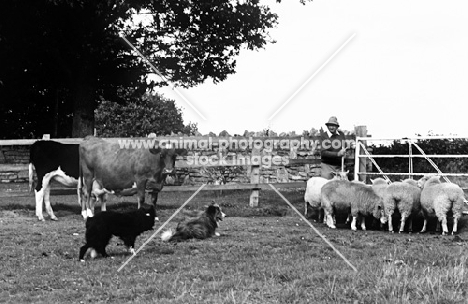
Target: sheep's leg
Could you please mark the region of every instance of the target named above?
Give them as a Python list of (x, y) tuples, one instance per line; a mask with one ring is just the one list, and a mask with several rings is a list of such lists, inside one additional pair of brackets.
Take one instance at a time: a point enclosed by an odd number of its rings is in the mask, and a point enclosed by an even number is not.
[(428, 218), (424, 217), (423, 226), (422, 230), (419, 232), (422, 233), (426, 232), (427, 223), (427, 219)]
[(404, 229), (407, 217), (405, 214), (402, 214), (401, 216), (401, 220), (399, 232), (400, 233), (404, 232)]
[(447, 235), (448, 233), (447, 219), (448, 218), (444, 217), (441, 219), (442, 231), (443, 229), (442, 234), (443, 235)]
[(414, 217), (410, 216), (408, 218), (409, 223), (408, 224), (408, 229), (409, 233), (412, 233), (413, 223), (413, 218)]
[(351, 228), (354, 232), (355, 231), (357, 230), (356, 225), (357, 216), (354, 216), (352, 217)]
[(327, 216), (327, 223), (328, 227), (329, 227), (333, 229), (337, 228), (336, 227), (334, 223), (333, 216), (332, 214), (328, 213)]
[(420, 233), (422, 233), (426, 232), (427, 224), (428, 214), (423, 208), (423, 215), (424, 219), (422, 231), (421, 229)]
[(307, 219), (308, 207), (308, 203), (309, 202), (305, 201), (304, 211), (304, 215)]
[(324, 218), (324, 213), (325, 213), (324, 209), (320, 207), (319, 209), (318, 220), (319, 223), (323, 223), (325, 221)]
[(366, 230), (365, 219), (366, 218), (361, 215), (359, 215), (359, 219), (361, 222), (361, 228), (364, 232)]
[(452, 235), (456, 234), (457, 233), (458, 219), (460, 219), (456, 216), (454, 216), (453, 222), (453, 226)]
[(334, 224), (332, 225), (336, 225), (336, 221), (334, 213), (330, 213), (328, 212), (324, 209), (323, 208), (324, 213), (323, 222), (323, 224), (327, 224), (328, 226), (328, 217), (330, 216), (332, 220), (330, 221)]
[(394, 232), (392, 218), (392, 214), (389, 214), (388, 217), (388, 226), (389, 232), (393, 233)]
[(324, 210), (324, 216), (322, 220), (319, 219), (319, 223), (327, 224), (328, 218), (328, 214), (327, 210), (324, 209), (323, 212)]
[(351, 222), (352, 221), (352, 217), (350, 213), (348, 213), (348, 215), (346, 219), (345, 224), (347, 224)]

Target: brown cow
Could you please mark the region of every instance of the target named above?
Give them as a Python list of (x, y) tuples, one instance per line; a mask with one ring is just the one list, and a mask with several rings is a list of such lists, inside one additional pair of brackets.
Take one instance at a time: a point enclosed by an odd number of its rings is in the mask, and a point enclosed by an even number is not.
[(80, 165), (80, 171), (79, 186), (83, 191), (84, 196), (82, 200), (82, 214), (84, 218), (93, 217), (94, 205), (94, 201), (91, 197), (93, 189), (92, 185), (94, 180), (105, 191), (119, 195), (126, 189), (130, 189), (136, 184), (136, 193), (138, 196), (138, 209), (145, 200), (145, 191), (148, 181), (153, 186), (151, 193), (151, 201), (155, 209), (156, 214), (156, 204), (159, 192), (162, 189), (166, 176), (174, 172), (176, 156), (178, 155), (182, 156), (187, 154), (187, 149), (177, 149), (160, 147), (158, 142), (154, 141), (153, 148), (143, 147), (138, 148), (121, 146), (119, 143), (115, 143), (91, 136), (88, 136), (80, 145), (79, 149)]

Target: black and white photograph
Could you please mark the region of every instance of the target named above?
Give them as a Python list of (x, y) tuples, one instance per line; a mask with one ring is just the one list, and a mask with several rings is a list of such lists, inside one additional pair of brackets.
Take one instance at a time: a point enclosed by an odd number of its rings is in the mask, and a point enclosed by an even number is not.
[(0, 5), (0, 303), (349, 303), (451, 304), (468, 303), (468, 133), (466, 114), (468, 102), (468, 1), (272, 0), (3, 0)]

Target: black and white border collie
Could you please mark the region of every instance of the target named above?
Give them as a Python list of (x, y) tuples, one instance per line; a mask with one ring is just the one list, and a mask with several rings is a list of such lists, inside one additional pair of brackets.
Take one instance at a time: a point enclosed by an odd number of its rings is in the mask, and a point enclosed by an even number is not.
[(180, 222), (175, 230), (168, 230), (161, 234), (161, 239), (166, 242), (173, 241), (176, 242), (193, 238), (200, 239), (205, 239), (211, 237), (215, 235), (220, 236), (216, 231), (219, 226), (219, 222), (224, 219), (225, 215), (218, 204), (213, 203), (207, 207), (205, 211), (201, 212), (196, 218), (192, 218), (185, 221)]
[(88, 217), (86, 223), (86, 244), (80, 248), (79, 259), (83, 262), (88, 249), (92, 248), (90, 253), (91, 258), (95, 258), (99, 252), (104, 257), (108, 257), (105, 249), (113, 235), (119, 237), (132, 254), (135, 254), (134, 246), (137, 236), (146, 231), (152, 230), (155, 222), (155, 211), (153, 206), (144, 204), (137, 210), (123, 212), (105, 211), (98, 213), (93, 217)]

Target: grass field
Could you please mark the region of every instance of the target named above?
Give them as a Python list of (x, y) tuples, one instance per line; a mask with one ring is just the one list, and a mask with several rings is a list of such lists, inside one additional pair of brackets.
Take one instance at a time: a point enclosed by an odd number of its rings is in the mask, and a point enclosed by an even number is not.
[[(418, 234), (390, 234), (379, 229), (353, 232), (343, 223), (335, 231), (311, 222), (358, 270), (357, 274), (302, 220), (272, 191), (262, 191), (258, 208), (248, 208), (249, 191), (208, 192), (199, 193), (187, 207), (198, 210), (213, 200), (219, 203), (227, 215), (219, 230), (221, 237), (200, 241), (191, 241), (175, 244), (162, 243), (158, 235), (133, 258), (121, 271), (117, 271), (130, 256), (117, 238), (112, 239), (107, 251), (113, 258), (89, 260), (83, 263), (78, 260), (78, 252), (84, 241), (84, 223), (75, 196), (52, 196), (53, 208), (60, 221), (38, 222), (34, 215), (34, 197), (0, 198), (0, 302), (67, 303), (107, 302), (170, 303), (468, 303), (468, 220), (463, 218), (459, 235), (443, 236), (434, 233)], [(159, 199), (159, 221), (154, 230), (143, 234), (137, 239), (137, 248), (187, 200), (192, 193), (162, 192)], [(125, 203), (113, 197), (107, 209), (122, 210), (137, 207), (132, 198), (125, 198)], [(303, 191), (282, 191), (283, 195), (303, 212)], [(174, 227), (182, 216), (177, 216), (167, 227)]]

